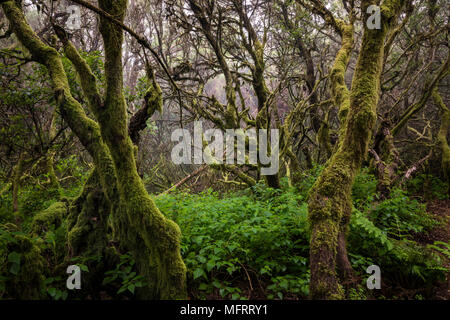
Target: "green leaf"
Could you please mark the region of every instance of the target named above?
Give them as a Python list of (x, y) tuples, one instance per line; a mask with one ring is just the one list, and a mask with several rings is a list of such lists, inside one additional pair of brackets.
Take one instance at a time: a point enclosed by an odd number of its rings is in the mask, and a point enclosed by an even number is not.
[(209, 272), (214, 268), (216, 264), (215, 265), (215, 261), (210, 261), (212, 260), (208, 261), (208, 262), (206, 266), (208, 272)]
[(207, 290), (208, 286), (206, 283), (201, 283), (199, 286), (199, 290)]
[(135, 285), (133, 284), (129, 284), (131, 285), (127, 285), (129, 286), (127, 287), (129, 291), (133, 294), (134, 294), (135, 289)]
[(52, 287), (48, 289), (48, 292), (50, 296), (54, 297), (56, 293), (56, 288)]
[(20, 264), (14, 263), (13, 263), (10, 268), (9, 270), (10, 272), (11, 273), (15, 275), (17, 275), (19, 273), (20, 269)]
[(206, 275), (203, 269), (201, 268), (197, 268), (193, 273), (194, 279), (196, 279), (202, 276), (206, 276)]
[(20, 262), (21, 254), (16, 252), (11, 252), (8, 256), (8, 262), (17, 263), (15, 264), (20, 264)]
[(55, 295), (54, 298), (55, 300), (59, 300), (62, 296), (62, 292), (59, 290), (57, 290)]
[(47, 278), (44, 280), (44, 284), (47, 285), (53, 282), (54, 280), (54, 278), (53, 277), (49, 277), (50, 278)]
[(85, 272), (89, 272), (89, 270), (87, 266), (83, 264), (80, 264), (79, 266), (81, 270)]
[(213, 284), (213, 286), (217, 288), (221, 288), (222, 286), (220, 282), (216, 280), (214, 280), (212, 284)]

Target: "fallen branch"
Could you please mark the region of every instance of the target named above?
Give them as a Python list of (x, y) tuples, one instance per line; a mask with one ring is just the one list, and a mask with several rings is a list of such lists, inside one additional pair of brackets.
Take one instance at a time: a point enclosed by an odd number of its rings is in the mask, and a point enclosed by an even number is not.
[(402, 179), (400, 184), (402, 184), (411, 177), (412, 174), (417, 170), (419, 166), (429, 158), (430, 158), (432, 154), (432, 150), (430, 150), (430, 151), (427, 156), (426, 156), (420, 160), (410, 168), (407, 170)]
[(194, 177), (205, 170), (208, 166), (206, 165), (204, 165), (189, 175), (184, 178), (174, 185), (165, 191), (157, 195), (157, 197), (161, 196), (168, 193), (172, 190), (182, 185), (192, 178)]

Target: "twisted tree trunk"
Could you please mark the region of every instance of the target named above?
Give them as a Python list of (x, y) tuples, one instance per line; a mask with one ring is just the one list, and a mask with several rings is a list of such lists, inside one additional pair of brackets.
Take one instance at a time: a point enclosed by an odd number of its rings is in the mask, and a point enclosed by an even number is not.
[[(380, 79), (384, 55), (384, 43), (388, 31), (397, 18), (404, 2), (400, 0), (384, 1), (381, 10), (381, 29), (370, 30), (365, 26), (361, 47), (352, 83), (348, 111), (340, 106), (340, 119), (345, 118), (345, 123), (341, 124), (339, 147), (327, 163), (326, 167), (318, 179), (310, 192), (308, 205), (312, 231), (311, 236), (310, 255), (311, 271), (310, 294), (313, 299), (343, 299), (345, 294), (337, 275), (337, 260), (338, 256), (346, 255), (346, 251), (338, 253), (339, 243), (348, 226), (352, 204), (351, 199), (351, 190), (355, 176), (361, 166), (362, 162), (366, 155), (370, 139), (376, 120), (376, 109), (379, 97)], [(374, 1), (362, 1), (362, 12), (366, 12), (366, 8)], [(337, 93), (345, 93), (345, 88), (341, 88)]]
[[(67, 77), (63, 68), (61, 60), (56, 50), (44, 44), (37, 36), (27, 23), (22, 11), (15, 1), (2, 2), (2, 7), (17, 38), (30, 52), (34, 60), (46, 66), (51, 78), (60, 113), (92, 157), (99, 177), (100, 183), (107, 200), (111, 203), (115, 235), (119, 241), (121, 246), (133, 253), (140, 272), (147, 280), (148, 288), (141, 296), (148, 298), (176, 299), (186, 297), (185, 278), (186, 269), (180, 254), (180, 231), (177, 225), (163, 216), (147, 193), (137, 172), (133, 144), (128, 134), (126, 106), (123, 94), (122, 53), (123, 32), (120, 27), (101, 16), (100, 23), (100, 31), (104, 41), (105, 59), (106, 92), (104, 97), (100, 96), (95, 77), (87, 64), (81, 57), (73, 46), (64, 36), (63, 29), (54, 29), (63, 42), (65, 52), (79, 74), (84, 94), (98, 122), (87, 117), (81, 105), (71, 95)], [(115, 1), (109, 0), (99, 0), (100, 8), (122, 22), (126, 9), (126, 0)]]

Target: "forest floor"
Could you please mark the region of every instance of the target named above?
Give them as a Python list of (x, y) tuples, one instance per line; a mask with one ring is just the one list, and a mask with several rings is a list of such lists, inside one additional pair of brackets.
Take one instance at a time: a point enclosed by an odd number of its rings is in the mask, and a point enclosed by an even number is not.
[[(197, 193), (180, 191), (154, 198), (156, 204), (164, 215), (178, 224), (182, 232), (181, 251), (187, 270), (187, 285), (189, 300), (298, 300), (308, 299), (310, 275), (309, 268), (309, 228), (307, 195), (320, 171), (316, 168), (307, 173), (298, 187), (290, 187), (285, 183), (280, 191), (259, 184), (252, 188), (228, 193), (221, 193), (210, 189)], [(426, 177), (418, 177), (409, 189), (394, 189), (390, 198), (380, 201), (376, 193), (377, 179), (365, 169), (357, 176), (352, 192), (354, 211), (350, 222), (347, 245), (351, 264), (358, 278), (357, 286), (345, 289), (349, 300), (450, 300), (450, 246), (450, 200), (442, 183), (434, 181), (432, 187), (420, 190)], [(126, 290), (131, 280), (137, 282), (134, 258), (128, 252), (119, 252), (120, 263), (112, 262), (95, 275), (107, 280), (116, 275), (114, 279), (104, 284), (95, 284), (89, 290), (74, 294), (66, 290), (65, 273), (59, 266), (65, 258), (67, 246), (67, 221), (50, 222), (38, 237), (29, 231), (36, 216), (68, 193), (31, 187), (22, 189), (20, 196), (24, 230), (20, 235), (31, 239), (43, 254), (44, 280), (42, 298), (60, 299), (65, 292), (67, 299), (127, 300), (136, 298), (133, 291)], [(16, 298), (16, 291), (7, 291), (1, 280), (17, 279), (11, 268), (1, 268), (12, 264), (7, 244), (17, 235), (2, 225), (15, 219), (10, 215), (12, 202), (9, 194), (0, 198), (0, 299)], [(381, 266), (381, 290), (368, 290), (367, 285), (367, 267), (373, 265)], [(73, 257), (71, 261), (82, 263), (91, 273), (102, 259), (101, 255)], [(78, 194), (80, 189), (68, 186), (69, 194)]]
[[(423, 239), (416, 239), (420, 243), (427, 244), (432, 243), (436, 241), (448, 242), (450, 238), (450, 199), (446, 199), (442, 200), (436, 200), (430, 201), (427, 205), (427, 212), (434, 215), (436, 219), (442, 221), (442, 225), (438, 226), (434, 228), (428, 233), (422, 235)], [(447, 273), (446, 282), (442, 284), (440, 288), (437, 290), (436, 297), (440, 299), (446, 300), (450, 300), (450, 273)], [(443, 255), (441, 255), (443, 259), (445, 267), (450, 270), (450, 259)]]
[[(434, 199), (427, 202), (427, 213), (431, 214), (436, 220), (441, 222), (439, 225), (425, 232), (413, 234), (413, 240), (424, 246), (432, 244), (436, 241), (448, 242), (450, 238), (450, 199)], [(251, 274), (247, 274), (247, 281), (240, 281), (234, 284), (242, 290), (242, 296), (252, 300), (267, 299), (267, 287), (272, 283), (268, 278), (266, 283), (260, 279), (251, 276)], [(408, 289), (400, 287), (387, 285), (381, 292), (383, 295), (390, 296), (394, 295), (398, 298), (405, 299), (414, 299), (419, 290), (413, 289)], [(447, 273), (446, 280), (434, 288), (435, 292), (435, 299), (440, 300), (450, 300), (450, 273)], [(208, 300), (219, 300), (224, 298), (217, 291), (205, 297)], [(443, 254), (440, 255), (444, 265), (450, 271), (450, 259)], [(298, 296), (294, 294), (287, 294), (282, 298), (286, 300), (297, 300)], [(190, 299), (195, 299), (196, 291), (190, 293)]]
[[(423, 246), (429, 245), (437, 241), (448, 243), (450, 236), (450, 199), (434, 199), (427, 202), (427, 213), (431, 214), (436, 220), (441, 222), (439, 225), (425, 232), (414, 234), (413, 239)], [(447, 273), (446, 280), (437, 287), (435, 289), (435, 299), (450, 300), (450, 273)], [(400, 288), (398, 296), (405, 298), (413, 298), (418, 290), (411, 290)], [(443, 265), (450, 270), (450, 259), (443, 254), (441, 254)], [(395, 288), (388, 288), (387, 292), (391, 290)]]

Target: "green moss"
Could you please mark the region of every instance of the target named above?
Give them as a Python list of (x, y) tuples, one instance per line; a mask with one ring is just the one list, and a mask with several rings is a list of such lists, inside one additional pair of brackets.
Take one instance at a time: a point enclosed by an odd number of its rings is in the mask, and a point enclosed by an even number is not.
[[(436, 105), (438, 105), (441, 110), (441, 123), (437, 138), (440, 148), (442, 152), (442, 160), (441, 160), (443, 172), (445, 177), (450, 185), (450, 148), (448, 144), (447, 137), (448, 131), (450, 127), (450, 111), (445, 104), (436, 88), (432, 92), (433, 99)], [(450, 193), (450, 186), (449, 191)]]
[[(390, 22), (384, 21), (381, 30), (373, 30), (365, 29), (354, 75), (349, 99), (344, 80), (345, 71), (352, 45), (353, 26), (337, 21), (338, 27), (342, 30), (343, 44), (333, 67), (331, 77), (333, 101), (340, 107), (340, 118), (344, 121), (341, 125), (338, 149), (328, 161), (324, 170), (310, 191), (308, 203), (309, 217), (311, 224), (311, 297), (326, 299), (343, 298), (342, 289), (337, 279), (336, 272), (336, 258), (339, 233), (346, 234), (351, 210), (351, 190), (355, 176), (361, 166), (362, 162), (366, 155), (371, 135), (376, 119), (376, 109), (379, 97), (380, 79), (384, 54), (384, 42)], [(394, 8), (384, 9), (392, 13), (389, 9), (396, 10), (394, 17), (399, 14), (400, 8), (394, 4)], [(402, 1), (389, 1), (389, 4), (396, 3)]]
[(163, 102), (162, 91), (159, 85), (156, 81), (153, 70), (147, 70), (147, 74), (149, 78), (149, 86), (146, 92), (144, 97), (146, 102), (148, 116), (152, 116), (156, 110), (162, 115), (163, 110)]
[(101, 137), (100, 130), (98, 124), (87, 116), (79, 102), (74, 99), (71, 94), (67, 78), (60, 58), (56, 50), (40, 40), (28, 24), (22, 11), (14, 2), (9, 1), (2, 4), (3, 10), (20, 42), (29, 50), (34, 60), (46, 66), (49, 72), (58, 105), (62, 116), (80, 140), (80, 141), (93, 158), (96, 165), (101, 173), (101, 177), (102, 185), (111, 199), (115, 199), (115, 177), (112, 164), (108, 150)]
[[(117, 184), (120, 203), (113, 211), (113, 223), (115, 234), (121, 245), (133, 254), (140, 272), (145, 276), (149, 285), (147, 289), (140, 293), (141, 297), (156, 299), (170, 299), (185, 298), (186, 293), (185, 278), (186, 269), (180, 255), (180, 248), (181, 232), (176, 224), (163, 216), (149, 196), (137, 171), (132, 142), (128, 135), (126, 106), (122, 90), (123, 80), (121, 54), (123, 35), (121, 28), (101, 18), (100, 29), (105, 45), (105, 70), (107, 85), (104, 107), (99, 114), (98, 118), (103, 139), (107, 144), (113, 160), (117, 180)], [(99, 1), (100, 7), (119, 19), (123, 19), (126, 7), (126, 1), (106, 1)]]
[[(166, 218), (160, 213), (147, 193), (137, 172), (133, 145), (128, 135), (126, 106), (123, 94), (122, 53), (123, 32), (121, 27), (100, 16), (100, 31), (104, 40), (106, 92), (100, 108), (94, 112), (98, 123), (87, 117), (81, 105), (72, 97), (65, 72), (60, 58), (56, 50), (44, 44), (36, 35), (27, 23), (21, 10), (12, 0), (1, 4), (19, 40), (30, 52), (34, 59), (47, 67), (61, 114), (93, 158), (101, 188), (86, 188), (86, 192), (75, 202), (68, 219), (68, 242), (72, 251), (81, 252), (83, 247), (92, 247), (93, 243), (103, 246), (104, 233), (101, 229), (104, 219), (95, 220), (95, 210), (99, 208), (106, 209), (108, 200), (112, 207), (113, 221), (117, 238), (122, 246), (130, 250), (135, 256), (138, 267), (150, 285), (144, 297), (168, 299), (186, 297), (185, 276), (186, 270), (180, 254), (180, 231), (176, 224)], [(126, 9), (126, 0), (100, 0), (99, 7), (119, 20), (123, 20)], [(96, 94), (91, 82), (82, 85), (88, 98)], [(74, 62), (74, 66), (80, 74), (89, 71), (84, 64)], [(235, 118), (235, 107), (230, 103), (231, 117)], [(77, 58), (76, 53), (67, 46), (72, 58)], [(227, 87), (227, 95), (234, 94), (233, 88)], [(106, 210), (96, 214), (106, 215)]]
[(69, 255), (73, 255), (77, 256), (82, 255), (86, 256), (101, 255), (107, 246), (108, 242), (107, 231), (107, 219), (111, 212), (111, 206), (104, 193), (101, 187), (98, 174), (95, 169), (90, 175), (80, 195), (71, 205), (69, 215), (67, 219), (67, 238), (69, 250)]
[(60, 187), (59, 181), (55, 173), (54, 168), (54, 154), (52, 153), (48, 153), (44, 158), (45, 173), (48, 175), (47, 187), (55, 189), (61, 188)]
[(32, 232), (37, 235), (41, 234), (53, 228), (57, 228), (61, 224), (63, 219), (66, 215), (67, 211), (66, 203), (62, 202), (56, 202), (40, 212), (34, 216), (32, 221), (31, 228)]
[(345, 24), (342, 20), (338, 20), (338, 24), (340, 27), (342, 34), (342, 44), (337, 54), (332, 68), (330, 72), (330, 83), (333, 102), (339, 111), (339, 116), (341, 123), (341, 131), (344, 130), (344, 126), (346, 117), (350, 106), (349, 91), (345, 83), (345, 75), (346, 71), (354, 44), (354, 28), (352, 24)]
[[(45, 296), (44, 284), (45, 262), (42, 256), (39, 248), (35, 245), (31, 239), (24, 235), (14, 235), (14, 242), (8, 243), (8, 253), (15, 253), (20, 254), (20, 266), (16, 275), (11, 274), (7, 275), (6, 286), (6, 290), (10, 296), (19, 299), (32, 300), (43, 299)], [(10, 265), (13, 262), (9, 262)], [(12, 266), (8, 266), (9, 269)]]

